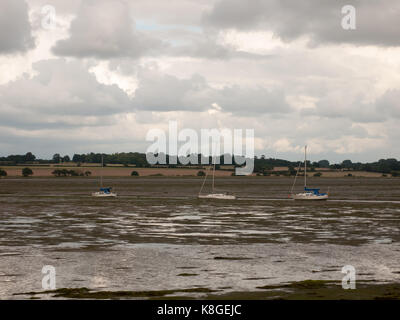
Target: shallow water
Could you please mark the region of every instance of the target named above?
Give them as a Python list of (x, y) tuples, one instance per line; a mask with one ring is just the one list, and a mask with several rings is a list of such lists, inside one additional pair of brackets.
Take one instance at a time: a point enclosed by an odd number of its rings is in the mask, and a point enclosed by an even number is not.
[[(13, 294), (32, 291), (41, 291), (42, 265), (54, 265), (57, 271), (57, 288), (85, 287), (98, 290), (161, 290), (198, 287), (216, 290), (220, 293), (257, 290), (257, 286), (309, 279), (342, 280), (341, 268), (348, 263), (356, 268), (358, 279), (395, 282), (400, 278), (400, 231), (400, 179), (314, 179), (310, 182), (331, 189), (331, 201), (315, 203), (295, 202), (287, 198), (292, 179), (280, 178), (222, 178), (217, 181), (219, 188), (236, 192), (240, 199), (233, 201), (196, 199), (201, 180), (193, 178), (159, 178), (107, 179), (108, 184), (115, 186), (120, 196), (115, 199), (90, 198), (90, 193), (98, 187), (95, 179), (0, 179), (0, 298), (22, 298)], [(184, 293), (198, 298), (199, 293)]]

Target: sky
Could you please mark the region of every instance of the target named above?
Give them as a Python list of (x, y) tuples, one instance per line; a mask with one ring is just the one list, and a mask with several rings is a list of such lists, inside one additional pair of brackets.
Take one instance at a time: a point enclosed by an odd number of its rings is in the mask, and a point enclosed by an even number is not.
[[(151, 143), (145, 140), (147, 132), (153, 128), (167, 130), (169, 121), (177, 121), (179, 129), (188, 128), (196, 130), (209, 128), (254, 129), (256, 155), (293, 160), (301, 160), (304, 145), (308, 145), (311, 161), (325, 159), (338, 163), (346, 159), (364, 162), (388, 158), (400, 158), (400, 4), (397, 0), (249, 0), (125, 0), (0, 0), (0, 156), (30, 152), (41, 158), (50, 158), (54, 153), (67, 154), (95, 152), (144, 152)], [(341, 11), (346, 4), (355, 7), (355, 29), (347, 29), (342, 26), (346, 14)]]

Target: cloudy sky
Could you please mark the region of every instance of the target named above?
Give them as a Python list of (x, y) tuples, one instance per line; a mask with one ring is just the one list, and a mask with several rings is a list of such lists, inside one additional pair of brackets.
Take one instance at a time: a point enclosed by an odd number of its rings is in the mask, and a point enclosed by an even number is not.
[[(167, 129), (169, 120), (178, 121), (179, 128), (250, 128), (255, 129), (255, 154), (294, 160), (300, 159), (303, 145), (309, 144), (312, 160), (326, 158), (333, 162), (349, 159), (356, 161), (370, 161), (390, 157), (400, 158), (400, 4), (397, 0), (249, 0), (106, 0), (0, 0), (0, 155), (31, 152), (44, 159), (55, 153), (65, 154), (99, 152), (145, 151), (150, 143), (145, 141), (146, 133), (153, 128)], [(356, 30), (342, 29), (343, 5), (353, 5), (356, 9)]]

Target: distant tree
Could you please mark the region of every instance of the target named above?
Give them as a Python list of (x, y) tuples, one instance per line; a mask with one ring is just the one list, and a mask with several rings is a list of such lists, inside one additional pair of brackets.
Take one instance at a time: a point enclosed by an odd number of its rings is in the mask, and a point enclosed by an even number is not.
[(67, 176), (69, 173), (69, 171), (65, 169), (57, 169), (53, 171), (52, 174), (58, 177), (63, 176)]
[(314, 174), (314, 177), (321, 177), (322, 175), (322, 173), (320, 172), (318, 172)]
[(353, 163), (353, 170), (358, 171), (362, 171), (363, 169), (363, 164), (359, 162), (355, 163)]
[(318, 160), (318, 164), (320, 168), (329, 168), (330, 164), (328, 160), (320, 160), (319, 162)]
[(71, 161), (69, 156), (67, 155), (65, 155), (62, 159), (63, 162), (70, 162)]
[(201, 170), (197, 172), (197, 176), (205, 176), (205, 172)]
[(68, 173), (67, 174), (71, 176), (79, 176), (79, 172), (78, 172), (74, 170), (68, 170)]
[(136, 171), (132, 171), (131, 174), (131, 176), (139, 176), (139, 173)]
[(397, 168), (397, 160), (395, 159), (383, 159), (379, 160), (376, 166), (376, 170), (373, 171), (376, 171), (384, 173), (389, 173), (393, 170), (396, 170)]
[(31, 162), (35, 160), (37, 158), (30, 152), (28, 152), (24, 157), (24, 162)]
[(52, 172), (53, 175), (58, 177), (61, 176), (61, 170), (57, 169)]
[(33, 171), (29, 168), (26, 168), (22, 169), (22, 174), (25, 178), (26, 177), (33, 175)]
[(363, 169), (368, 172), (373, 171), (374, 171), (372, 165), (370, 164), (365, 164)]
[(52, 159), (54, 163), (59, 163), (61, 159), (61, 158), (60, 154), (56, 153), (57, 154), (54, 154)]
[(86, 176), (90, 176), (91, 174), (91, 172), (89, 171), (85, 171), (84, 175)]
[(352, 162), (351, 160), (344, 160), (342, 163), (342, 167), (348, 169), (352, 168), (353, 163)]
[(74, 154), (72, 160), (74, 162), (78, 163), (85, 162), (85, 157), (84, 155)]
[(5, 170), (1, 169), (0, 170), (0, 177), (4, 177), (7, 176), (7, 172)]
[(81, 172), (80, 172), (73, 170), (61, 169), (57, 169), (53, 171), (52, 174), (58, 177), (62, 176), (66, 177), (67, 176), (81, 176), (85, 175)]

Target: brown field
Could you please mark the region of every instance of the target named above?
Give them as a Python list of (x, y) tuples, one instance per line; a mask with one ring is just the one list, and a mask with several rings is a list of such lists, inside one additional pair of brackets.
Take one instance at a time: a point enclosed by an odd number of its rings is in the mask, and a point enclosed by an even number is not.
[(287, 171), (290, 169), (287, 167), (275, 167), (274, 166), (273, 171)]
[[(103, 168), (103, 177), (126, 177), (130, 176), (132, 171), (137, 171), (140, 176), (196, 176), (199, 171), (206, 171), (206, 169), (190, 168), (167, 168), (163, 167), (147, 168), (126, 167), (119, 165), (106, 165), (108, 166)], [(90, 171), (92, 177), (100, 176), (101, 172), (101, 169), (98, 164), (86, 165), (84, 166), (78, 167), (74, 165), (69, 166), (53, 165), (47, 167), (41, 166), (31, 166), (27, 165), (23, 166), (4, 166), (3, 169), (6, 170), (9, 177), (17, 177), (22, 176), (21, 172), (23, 168), (28, 167), (32, 169), (33, 173), (33, 177), (51, 177), (53, 176), (52, 172), (57, 169), (62, 169), (73, 170), (80, 173), (84, 173), (86, 171)], [(331, 178), (339, 178), (348, 177), (349, 172), (354, 177), (358, 177), (375, 178), (382, 177), (382, 173), (359, 171), (322, 171), (322, 177)], [(233, 171), (228, 171), (226, 165), (225, 170), (216, 170), (215, 175), (216, 176), (224, 177), (231, 176)], [(275, 167), (273, 171), (284, 171), (287, 167)], [(310, 172), (306, 175), (311, 178), (315, 173), (320, 172), (319, 170), (314, 172)], [(252, 173), (254, 177), (256, 174)]]
[[(359, 171), (323, 171), (325, 172), (321, 172), (323, 177), (332, 177), (336, 178), (347, 177), (349, 173), (354, 177), (367, 177), (371, 178), (376, 177), (374, 178), (382, 177), (382, 173), (373, 172)], [(307, 176), (311, 176), (315, 173), (311, 172)]]
[[(124, 167), (105, 167), (101, 170), (101, 167), (35, 167), (30, 167), (33, 172), (33, 177), (48, 177), (53, 176), (52, 172), (56, 169), (62, 169), (73, 170), (84, 173), (86, 171), (90, 171), (92, 176), (100, 176), (102, 170), (103, 177), (119, 177), (130, 176), (132, 171), (137, 171), (140, 176), (150, 176), (154, 175), (173, 176), (196, 176), (199, 171), (205, 171), (205, 169), (190, 169), (176, 168), (178, 169), (170, 168), (146, 168)], [(22, 176), (22, 167), (4, 167), (9, 177)], [(229, 176), (233, 173), (229, 171), (216, 170), (215, 176)]]

